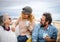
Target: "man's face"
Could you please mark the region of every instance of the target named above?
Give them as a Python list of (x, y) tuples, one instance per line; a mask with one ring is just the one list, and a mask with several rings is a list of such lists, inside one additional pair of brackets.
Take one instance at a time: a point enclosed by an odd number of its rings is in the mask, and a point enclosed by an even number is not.
[(45, 27), (46, 25), (46, 19), (45, 21), (46, 17), (44, 16), (42, 16), (40, 23), (41, 23), (41, 27)]
[(5, 24), (9, 24), (10, 25), (11, 24), (11, 20), (10, 15), (9, 17), (7, 14), (6, 19), (4, 22)]

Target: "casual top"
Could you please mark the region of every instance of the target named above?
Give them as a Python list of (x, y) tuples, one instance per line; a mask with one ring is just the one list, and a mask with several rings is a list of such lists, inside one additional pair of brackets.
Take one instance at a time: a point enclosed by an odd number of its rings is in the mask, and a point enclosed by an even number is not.
[(37, 24), (34, 29), (32, 35), (32, 42), (46, 42), (45, 38), (44, 40), (45, 35), (51, 36), (50, 37), (51, 39), (55, 39), (56, 41), (57, 37), (57, 31), (56, 27), (52, 26), (54, 25), (49, 25), (47, 29), (45, 29), (42, 27), (40, 27), (40, 24)]
[(25, 20), (21, 21), (19, 21), (19, 25), (18, 23), (19, 29), (19, 35), (25, 36), (23, 35), (31, 36), (31, 33), (35, 24), (34, 22), (30, 23), (29, 21)]
[(2, 26), (0, 26), (0, 42), (17, 42), (17, 38), (14, 32), (10, 31), (12, 30), (8, 31), (4, 30)]

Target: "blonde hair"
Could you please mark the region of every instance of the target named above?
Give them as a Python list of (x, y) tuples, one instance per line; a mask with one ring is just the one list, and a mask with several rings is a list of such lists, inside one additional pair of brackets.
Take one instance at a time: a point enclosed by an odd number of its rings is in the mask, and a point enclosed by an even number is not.
[[(31, 23), (34, 19), (34, 16), (31, 14), (29, 14), (28, 19)], [(24, 20), (23, 16), (23, 12), (21, 15), (21, 19)]]

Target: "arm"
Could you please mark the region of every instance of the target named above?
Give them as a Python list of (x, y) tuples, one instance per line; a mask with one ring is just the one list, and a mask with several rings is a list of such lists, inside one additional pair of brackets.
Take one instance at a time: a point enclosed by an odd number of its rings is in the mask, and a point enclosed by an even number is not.
[(51, 39), (52, 42), (55, 41), (56, 42), (57, 38), (57, 34), (58, 32), (57, 28), (55, 28)]
[(19, 21), (22, 19), (19, 17), (16, 22), (15, 24), (15, 28), (19, 23)]
[(32, 32), (36, 24), (34, 23), (36, 22), (33, 22), (29, 24), (28, 29), (31, 33)]
[(15, 29), (18, 24), (19, 24), (20, 19), (21, 18), (17, 19), (17, 21), (12, 25), (11, 29), (14, 33), (15, 31)]
[(3, 32), (3, 28), (4, 27), (0, 26), (0, 42), (1, 42), (1, 37)]
[(44, 38), (49, 42), (56, 42), (57, 36), (57, 29), (55, 29), (54, 28), (53, 33), (51, 38), (49, 37)]
[(56, 40), (54, 39), (49, 38), (51, 37), (47, 37), (44, 39), (48, 42), (56, 42)]
[(38, 40), (38, 29), (39, 31), (38, 27), (39, 29), (38, 25), (36, 25), (32, 33), (32, 42), (37, 42)]

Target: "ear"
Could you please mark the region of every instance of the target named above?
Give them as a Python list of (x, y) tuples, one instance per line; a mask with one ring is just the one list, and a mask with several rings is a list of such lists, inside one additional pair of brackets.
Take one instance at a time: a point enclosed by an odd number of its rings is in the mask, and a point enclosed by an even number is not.
[(3, 23), (5, 24), (6, 23), (6, 19)]

